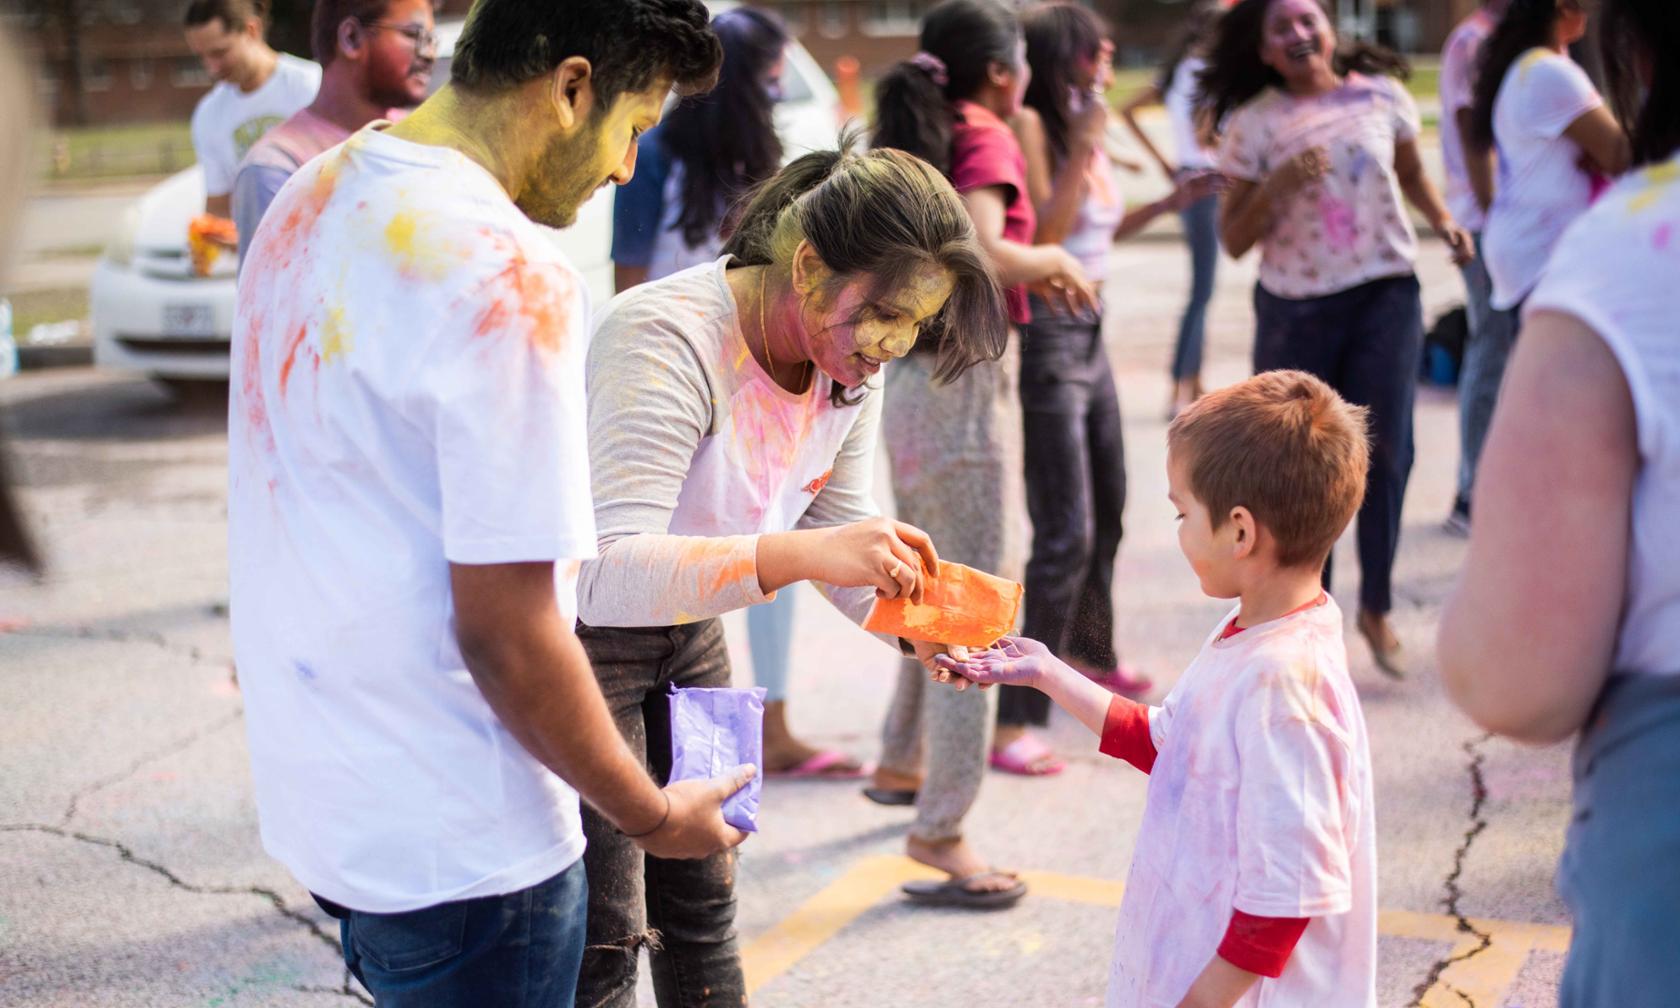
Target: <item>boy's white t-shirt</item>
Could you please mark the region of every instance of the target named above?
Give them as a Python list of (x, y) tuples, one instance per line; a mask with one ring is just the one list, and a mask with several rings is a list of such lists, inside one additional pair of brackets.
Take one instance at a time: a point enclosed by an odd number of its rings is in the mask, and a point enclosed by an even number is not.
[(1215, 632), (1158, 709), (1151, 709), (1151, 736), (1159, 752), (1148, 783), (1143, 823), (1124, 892), (1107, 1000), (1109, 1008), (1172, 1008), (1216, 953), (1235, 910), (1266, 917), (1312, 918), (1279, 978), (1263, 978), (1237, 1004), (1243, 1008), (1375, 1007), (1376, 855), (1369, 750), (1358, 696), (1347, 672), (1341, 612), (1332, 600), (1221, 640)]
[(1492, 282), (1491, 304), (1500, 311), (1514, 307), (1531, 292), (1566, 227), (1590, 207), (1593, 197), (1593, 178), (1582, 165), (1583, 150), (1563, 132), (1582, 115), (1603, 104), (1585, 71), (1568, 57), (1537, 47), (1519, 58), (1507, 71), (1495, 100), (1493, 124), (1498, 163), (1496, 189), (1483, 234), (1485, 264)]
[(455, 634), (449, 565), (555, 561), (563, 616), (571, 623), (577, 562), (593, 555), (595, 540), (588, 472), (583, 367), (588, 331), (584, 284), (545, 231), (522, 215), (490, 174), (456, 151), (402, 141), (369, 127), (307, 163), (283, 186), (258, 227), (239, 287), (233, 346), (229, 436), (229, 537), (232, 627), (263, 843), (309, 890), (361, 911), (394, 912), (529, 887), (568, 867), (583, 851), (577, 794), (522, 748), (491, 709), (465, 665)]
[(208, 196), (229, 195), (238, 166), (249, 150), (266, 132), (312, 102), (319, 88), (323, 69), (316, 63), (280, 52), (275, 69), (263, 84), (248, 94), (226, 81), (217, 83), (198, 103), (191, 118), (191, 136), (196, 156), (204, 174), (205, 191)]
[(1623, 177), (1564, 235), (1524, 311), (1552, 310), (1574, 316), (1592, 329), (1614, 355), (1626, 381), (1636, 417), (1639, 466), (1632, 493), (1625, 598), (1613, 664), (1617, 673), (1680, 676), (1680, 522), (1680, 351), (1680, 209), (1680, 153)]

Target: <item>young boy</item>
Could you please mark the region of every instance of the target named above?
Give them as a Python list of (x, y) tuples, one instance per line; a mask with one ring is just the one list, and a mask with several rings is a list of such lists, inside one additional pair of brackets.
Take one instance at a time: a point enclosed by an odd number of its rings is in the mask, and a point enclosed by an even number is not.
[(1369, 754), (1359, 701), (1347, 671), (1341, 612), (1320, 588), (1323, 562), (1363, 498), (1368, 460), (1364, 410), (1345, 403), (1324, 382), (1303, 372), (1274, 370), (1205, 396), (1181, 413), (1168, 430), (1169, 495), (1179, 512), (1179, 545), (1208, 596), (1239, 599), (1159, 708), (1112, 696), (1030, 640), (1010, 638), (961, 662), (945, 658), (936, 676), (1035, 686), (1101, 736), (1101, 751), (1150, 773), (1144, 817), (1123, 900), (1107, 1004), (1119, 1006), (1375, 1006), (1375, 848)]

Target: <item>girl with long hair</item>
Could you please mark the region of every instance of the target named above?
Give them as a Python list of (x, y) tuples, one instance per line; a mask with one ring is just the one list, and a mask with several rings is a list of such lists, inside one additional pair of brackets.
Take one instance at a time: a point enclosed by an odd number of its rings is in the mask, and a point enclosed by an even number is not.
[(1260, 276), (1254, 293), (1256, 320), (1254, 369), (1305, 369), (1327, 380), (1345, 399), (1370, 409), (1372, 457), (1366, 495), (1359, 512), (1357, 539), (1362, 578), (1356, 627), (1369, 644), (1377, 666), (1392, 677), (1403, 675), (1400, 642), (1388, 618), (1403, 496), (1413, 460), (1412, 414), (1423, 330), (1420, 290), (1413, 265), (1418, 243), (1402, 199), (1416, 207), (1461, 262), (1472, 255), (1469, 236), (1457, 226), (1423, 168), (1417, 142), (1420, 124), (1416, 105), (1397, 78), (1406, 69), (1399, 57), (1361, 42), (1340, 49), (1327, 12), (1317, 0), (1241, 0), (1221, 17), (1202, 81), (1204, 95), (1223, 134), (1219, 168), (1230, 182), (1219, 213), (1222, 242), (1233, 257), (1261, 246)]
[[(718, 15), (711, 24), (722, 42), (724, 58), (717, 86), (707, 94), (688, 97), (642, 139), (636, 174), (615, 192), (612, 255), (618, 291), (718, 258), (725, 240), (730, 211), (747, 191), (776, 172), (783, 155), (773, 116), (790, 36), (774, 13), (743, 6)], [(792, 734), (787, 715), (788, 683), (796, 595), (792, 590), (779, 593), (774, 601), (749, 608), (746, 619), (754, 680), (765, 689), (763, 772), (769, 775), (852, 779), (864, 773), (859, 761), (836, 750), (811, 746)]]
[[(862, 624), (877, 597), (922, 596), (924, 572), (938, 564), (934, 543), (922, 530), (878, 517), (872, 494), (876, 442), (884, 395), (871, 381), (884, 365), (927, 343), (934, 378), (952, 382), (1005, 348), (1004, 302), (960, 200), (945, 179), (925, 163), (895, 150), (856, 155), (844, 150), (809, 154), (791, 163), (756, 192), (718, 259), (631, 289), (613, 300), (596, 320), (587, 371), (590, 457), (599, 553), (579, 574), (579, 635), (621, 732), (661, 780), (671, 771), (669, 687), (728, 687), (732, 678), (719, 615), (763, 602), (798, 581), (809, 581), (849, 618)], [(662, 1007), (705, 1003), (744, 1004), (745, 990), (734, 932), (734, 853), (693, 862), (645, 857), (632, 840), (587, 808), (588, 937), (579, 984), (579, 1005), (634, 1005), (638, 954), (651, 927), (663, 937), (651, 950), (655, 989)], [(918, 643), (915, 654), (929, 660), (941, 647)]]
[(1680, 985), (1680, 958), (1673, 955), (1672, 927), (1680, 901), (1680, 549), (1680, 438), (1680, 283), (1680, 40), (1680, 6), (1669, 0), (1603, 0), (1600, 36), (1608, 93), (1620, 120), (1630, 125), (1632, 171), (1615, 183), (1562, 237), (1525, 303), (1522, 324), (1484, 453), (1466, 564), (1443, 612), (1439, 635), (1440, 667), (1451, 696), (1484, 728), (1522, 741), (1547, 744), (1576, 736), (1573, 809), (1557, 886), (1572, 915), (1573, 932), (1558, 999), (1563, 1008), (1609, 1005), (1648, 1008), (1671, 1004)]
[[(1026, 496), (1033, 529), (1031, 553), (1026, 567), (1023, 634), (1046, 643), (1059, 656), (1107, 688), (1134, 696), (1148, 692), (1151, 682), (1120, 661), (1113, 640), (1113, 569), (1121, 537), (1126, 488), (1120, 406), (1103, 338), (1103, 314), (1061, 317), (1030, 295), (1031, 319), (1021, 329), (1020, 401), (1023, 412)], [(1171, 196), (1128, 211), (1103, 141), (1109, 119), (1104, 92), (1114, 46), (1104, 25), (1087, 7), (1055, 1), (1030, 7), (1021, 15), (1031, 79), (1013, 126), (1026, 158), (1028, 194), (1036, 212), (1035, 243), (1060, 245), (1074, 255), (1099, 291), (1112, 244), (1207, 189), (1206, 179), (1176, 189)], [(1038, 690), (1002, 687), (993, 757), (1002, 763), (1009, 747), (1033, 725), (1047, 725), (1049, 698)]]
[[(1568, 54), (1569, 47), (1586, 35), (1589, 17), (1580, 0), (1512, 0), (1482, 46), (1465, 143), (1469, 174), (1481, 190), (1476, 196), (1487, 208), (1480, 246), (1491, 285), (1489, 303), (1496, 315), (1488, 326), (1498, 332), (1515, 332), (1520, 305), (1532, 289), (1566, 227), (1588, 209), (1605, 179), (1624, 171), (1628, 158), (1626, 138), (1586, 73)], [(1481, 347), (1470, 376), (1483, 393), (1466, 401), (1460, 498), (1465, 520), (1471, 517), (1475, 475), (1511, 347), (1508, 339)]]
[[(1199, 76), (1206, 65), (1205, 52), (1224, 4), (1222, 0), (1195, 0), (1188, 13), (1185, 29), (1153, 81), (1134, 92), (1123, 103), (1119, 112), (1138, 141), (1168, 178), (1179, 184), (1216, 171), (1217, 152), (1207, 117), (1198, 111)], [(1178, 211), (1191, 259), (1191, 290), (1181, 318), (1170, 369), (1172, 388), (1168, 409), (1169, 418), (1200, 395), (1203, 389), (1201, 374), (1207, 311), (1213, 295), (1219, 256), (1218, 194), (1209, 192)], [(1174, 159), (1169, 160), (1142, 128), (1137, 119), (1138, 111), (1156, 104), (1164, 106), (1170, 127)]]
[[(947, 175), (957, 191), (1008, 299), (1007, 322), (1028, 322), (1027, 289), (1030, 285), (1055, 311), (1092, 310), (1095, 296), (1076, 258), (1058, 245), (1034, 245), (1034, 210), (1027, 190), (1023, 154), (1006, 121), (1019, 110), (1028, 77), (1019, 22), (1010, 8), (994, 0), (947, 0), (931, 9), (922, 21), (919, 53), (886, 72), (875, 89), (874, 146), (909, 151)], [(1018, 531), (1007, 519), (1020, 493), (1019, 417), (1012, 359), (980, 365), (947, 386), (934, 384), (936, 358), (914, 352), (887, 371), (884, 431), (899, 517), (929, 531), (947, 559), (1017, 578), (1022, 554)], [(917, 805), (906, 848), (909, 857), (948, 873), (949, 881), (905, 887), (912, 899), (968, 906), (1014, 902), (1026, 887), (1010, 873), (994, 871), (963, 834), (962, 824), (984, 777), (993, 714), (989, 691), (956, 691), (933, 684), (919, 663), (905, 660), (883, 731), (882, 755), (869, 796), (880, 802)], [(1019, 769), (1043, 769), (1035, 761), (1049, 750), (1040, 744), (1041, 753), (1013, 751)]]

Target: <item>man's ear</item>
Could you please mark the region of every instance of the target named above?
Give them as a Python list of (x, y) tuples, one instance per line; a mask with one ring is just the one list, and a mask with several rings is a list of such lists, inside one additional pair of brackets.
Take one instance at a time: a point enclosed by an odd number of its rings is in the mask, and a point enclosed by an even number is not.
[(571, 56), (562, 61), (551, 74), (551, 100), (555, 108), (559, 123), (563, 130), (570, 130), (587, 119), (593, 110), (596, 99), (592, 68), (589, 60), (580, 56)]
[(1258, 529), (1252, 513), (1245, 507), (1239, 505), (1232, 509), (1227, 520), (1232, 529), (1232, 559), (1243, 560), (1255, 554), (1258, 541)]
[(353, 18), (346, 18), (339, 23), (335, 41), (340, 57), (354, 57), (359, 54), (366, 43), (367, 34), (360, 22)]
[(260, 17), (252, 17), (247, 20), (241, 32), (259, 43), (265, 41), (264, 23)]

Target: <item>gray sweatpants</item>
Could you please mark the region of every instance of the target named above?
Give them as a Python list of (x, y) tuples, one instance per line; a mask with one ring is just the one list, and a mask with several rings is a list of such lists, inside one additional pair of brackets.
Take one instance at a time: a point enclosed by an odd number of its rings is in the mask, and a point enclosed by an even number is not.
[[(978, 365), (949, 386), (932, 385), (932, 357), (916, 353), (891, 365), (886, 374), (882, 427), (889, 458), (899, 519), (927, 531), (941, 557), (1019, 581), (1023, 554), (1021, 528), (1021, 424), (1016, 388), (1015, 343), (1003, 361)], [(991, 692), (970, 687), (962, 692), (930, 680), (927, 670), (913, 659), (906, 659), (884, 724), (881, 764), (886, 769), (913, 775), (925, 766), (911, 836), (931, 843), (962, 837), (962, 820), (976, 799), (985, 770), (995, 707)]]

